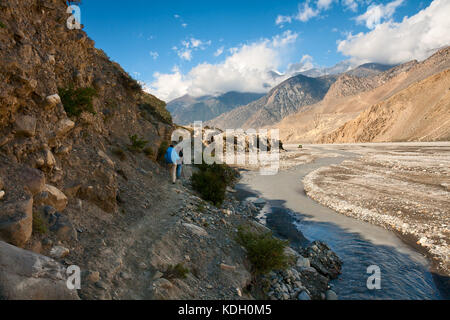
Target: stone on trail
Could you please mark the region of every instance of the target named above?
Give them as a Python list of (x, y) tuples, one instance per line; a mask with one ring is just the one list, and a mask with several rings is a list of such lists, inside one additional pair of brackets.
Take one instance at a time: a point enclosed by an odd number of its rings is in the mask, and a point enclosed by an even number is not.
[(56, 246), (52, 248), (50, 252), (50, 256), (53, 258), (59, 259), (63, 258), (69, 254), (70, 252), (70, 250), (64, 247), (60, 246)]
[(79, 300), (76, 290), (68, 290), (66, 282), (66, 270), (62, 265), (48, 257), (37, 254), (30, 251), (26, 251), (8, 244), (0, 241), (0, 298), (10, 300)]
[(189, 231), (198, 236), (203, 237), (201, 236), (207, 237), (208, 235), (207, 231), (204, 229), (198, 226), (191, 224), (187, 223), (183, 223), (183, 226), (189, 230)]
[(225, 271), (234, 271), (236, 270), (236, 266), (233, 266), (222, 263), (221, 265), (220, 263), (220, 268)]

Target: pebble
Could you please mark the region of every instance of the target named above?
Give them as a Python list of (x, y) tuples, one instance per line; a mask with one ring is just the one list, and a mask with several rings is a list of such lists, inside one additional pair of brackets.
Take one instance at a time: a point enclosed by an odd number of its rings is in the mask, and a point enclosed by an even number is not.
[(298, 296), (298, 300), (305, 301), (311, 300), (311, 299), (307, 292), (306, 291), (302, 291)]
[(3, 199), (5, 195), (5, 191), (1, 190), (3, 191), (0, 191), (0, 200), (2, 200)]
[(52, 248), (50, 252), (50, 256), (53, 258), (59, 259), (63, 258), (69, 254), (70, 252), (70, 250), (64, 247), (60, 246), (56, 246)]

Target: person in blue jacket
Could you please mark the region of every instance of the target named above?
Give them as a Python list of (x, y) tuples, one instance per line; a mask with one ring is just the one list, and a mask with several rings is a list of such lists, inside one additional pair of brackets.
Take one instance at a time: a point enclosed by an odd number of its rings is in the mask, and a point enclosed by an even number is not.
[(169, 165), (172, 181), (173, 185), (174, 184), (176, 183), (177, 175), (177, 163), (180, 159), (178, 154), (174, 147), (174, 145), (170, 145), (166, 152), (165, 156), (165, 160), (168, 165)]

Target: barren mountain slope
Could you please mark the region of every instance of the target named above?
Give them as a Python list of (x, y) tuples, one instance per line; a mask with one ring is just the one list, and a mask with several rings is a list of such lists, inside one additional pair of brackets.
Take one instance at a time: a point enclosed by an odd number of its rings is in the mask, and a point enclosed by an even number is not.
[(361, 79), (346, 75), (341, 76), (331, 88), (323, 100), (315, 105), (306, 107), (299, 112), (284, 119), (274, 127), (280, 128), (281, 140), (289, 142), (316, 142), (323, 135), (329, 134), (347, 122), (356, 118), (363, 110), (392, 96), (414, 83), (425, 79), (429, 76), (450, 68), (450, 46), (439, 51), (425, 61), (419, 63), (412, 61), (396, 67), (370, 78)]
[(222, 115), (208, 122), (209, 125), (224, 129), (235, 128), (258, 128), (278, 122), (283, 118), (294, 113), (304, 106), (313, 104), (323, 99), (332, 83), (336, 80), (336, 76), (328, 76), (317, 78), (310, 78), (302, 75), (298, 75), (285, 81), (273, 89), (265, 96), (260, 99), (245, 106), (240, 107)]
[(321, 139), (322, 143), (373, 142), (406, 141), (427, 141), (450, 140), (450, 69), (438, 74), (430, 77), (409, 87), (383, 102), (375, 105), (365, 111), (354, 120), (347, 123), (342, 127)]
[(186, 95), (172, 101), (167, 104), (167, 109), (171, 112), (174, 122), (178, 124), (185, 125), (193, 123), (195, 121), (208, 121), (222, 114), (232, 110), (240, 106), (246, 105), (261, 98), (264, 94), (240, 92), (228, 92), (218, 96), (211, 96), (193, 97)]

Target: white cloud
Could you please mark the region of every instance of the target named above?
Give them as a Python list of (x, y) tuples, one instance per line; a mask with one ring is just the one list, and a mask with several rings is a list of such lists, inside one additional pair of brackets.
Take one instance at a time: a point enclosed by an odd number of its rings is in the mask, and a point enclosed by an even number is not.
[(222, 55), (224, 51), (224, 47), (223, 46), (219, 48), (218, 48), (214, 54), (214, 56), (218, 57), (218, 56)]
[(358, 8), (358, 4), (356, 0), (342, 0), (342, 4), (348, 9), (353, 10), (351, 11), (356, 12)]
[(288, 76), (278, 78), (274, 79), (270, 72), (278, 69), (283, 63), (292, 43), (296, 40), (298, 35), (290, 31), (286, 31), (281, 35), (276, 36), (271, 39), (262, 39), (256, 42), (242, 45), (236, 48), (231, 48), (228, 55), (219, 64), (202, 63), (191, 69), (188, 73), (184, 74), (177, 68), (174, 68), (171, 73), (166, 74), (154, 73), (154, 81), (146, 86), (146, 90), (164, 100), (169, 101), (182, 95), (189, 94), (195, 96), (222, 93), (235, 90), (239, 91), (262, 92), (266, 92), (271, 87), (277, 84)]
[(184, 49), (179, 51), (178, 52), (178, 56), (182, 59), (187, 61), (191, 61), (192, 59), (192, 50), (190, 49)]
[(316, 16), (320, 13), (320, 10), (317, 9), (315, 10), (309, 6), (309, 1), (307, 1), (301, 6), (299, 6), (299, 10), (296, 16), (295, 15), (295, 19), (300, 21), (305, 22), (312, 18)]
[(363, 14), (357, 17), (356, 20), (359, 23), (364, 23), (368, 28), (373, 29), (383, 21), (390, 20), (398, 7), (405, 1), (403, 0), (396, 0), (391, 2), (384, 5), (382, 4), (376, 5), (374, 4), (368, 7), (367, 11)]
[(186, 23), (182, 23), (182, 27), (185, 28), (189, 25)]
[(193, 51), (201, 50), (205, 50), (207, 48), (206, 47), (210, 46), (212, 42), (210, 40), (208, 41), (204, 41), (191, 37), (191, 38), (187, 40), (183, 40), (181, 43), (182, 47), (178, 48), (177, 46), (173, 46), (172, 49), (173, 50), (177, 52), (178, 56), (182, 59), (187, 61), (191, 61), (193, 57)]
[(315, 5), (311, 5), (311, 0), (307, 0), (302, 3), (299, 3), (297, 13), (290, 15), (278, 15), (275, 21), (276, 25), (280, 25), (281, 27), (285, 24), (290, 23), (295, 20), (303, 22), (306, 22), (315, 17), (319, 15), (321, 11), (328, 10), (331, 6), (333, 2), (338, 0), (316, 0)]
[(315, 66), (313, 61), (313, 57), (309, 55), (303, 55), (299, 63), (290, 64), (286, 73), (290, 75), (309, 70), (313, 69)]
[(151, 57), (155, 60), (156, 60), (159, 56), (158, 52), (150, 51), (149, 53)]
[(318, 0), (317, 3), (317, 7), (320, 9), (329, 9), (329, 8), (334, 0)]
[(428, 57), (433, 50), (445, 46), (450, 45), (450, 21), (448, 13), (450, 12), (450, 1), (446, 0), (434, 0), (430, 6), (411, 17), (405, 17), (402, 21), (397, 23), (390, 21), (377, 25), (375, 28), (367, 33), (360, 33), (356, 35), (348, 34), (347, 39), (343, 40), (338, 43), (338, 50), (347, 56), (351, 57), (353, 61), (364, 62), (375, 62), (391, 64), (403, 63), (413, 59), (423, 60)]

